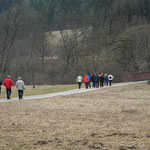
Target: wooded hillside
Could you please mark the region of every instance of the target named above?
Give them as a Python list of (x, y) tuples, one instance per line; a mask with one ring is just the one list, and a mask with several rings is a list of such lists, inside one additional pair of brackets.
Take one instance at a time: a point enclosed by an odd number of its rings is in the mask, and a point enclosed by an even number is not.
[(11, 74), (13, 79), (16, 80), (18, 76), (21, 76), (24, 80), (26, 84), (45, 84), (68, 83), (74, 83), (77, 75), (83, 75), (88, 72), (93, 73), (105, 72), (103, 73), (112, 73), (117, 81), (123, 80), (125, 72), (137, 72), (150, 71), (150, 0), (0, 0), (0, 76), (3, 80), (7, 74)]

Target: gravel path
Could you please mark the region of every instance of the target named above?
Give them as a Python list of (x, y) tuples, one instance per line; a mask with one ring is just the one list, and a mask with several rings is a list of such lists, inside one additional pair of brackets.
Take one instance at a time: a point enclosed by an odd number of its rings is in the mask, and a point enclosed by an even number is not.
[[(83, 88), (79, 90), (80, 89), (76, 89), (63, 92), (54, 93), (41, 95), (29, 96), (24, 97), (23, 101), (24, 100), (28, 100), (37, 99), (47, 98), (59, 96), (63, 96), (75, 94), (79, 93), (83, 93), (85, 92), (99, 90), (105, 88), (109, 88), (121, 86), (129, 85), (134, 84), (145, 83), (148, 81), (138, 81), (136, 82), (130, 82), (116, 83), (114, 84), (110, 87), (109, 86), (101, 88), (95, 88), (87, 89)], [(18, 97), (14, 98), (9, 99), (11, 100), (4, 99), (0, 99), (0, 103), (13, 101), (17, 101), (18, 99)]]

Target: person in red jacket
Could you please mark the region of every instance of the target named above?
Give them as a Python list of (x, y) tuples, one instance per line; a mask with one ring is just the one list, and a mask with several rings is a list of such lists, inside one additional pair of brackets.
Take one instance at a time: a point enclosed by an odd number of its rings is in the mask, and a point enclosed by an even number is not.
[(10, 99), (11, 91), (11, 87), (15, 85), (14, 84), (13, 80), (12, 80), (10, 75), (8, 75), (8, 76), (4, 81), (4, 86), (6, 87), (7, 99), (9, 100)]
[(88, 85), (90, 80), (89, 79), (88, 75), (86, 74), (84, 77), (85, 88), (88, 89)]

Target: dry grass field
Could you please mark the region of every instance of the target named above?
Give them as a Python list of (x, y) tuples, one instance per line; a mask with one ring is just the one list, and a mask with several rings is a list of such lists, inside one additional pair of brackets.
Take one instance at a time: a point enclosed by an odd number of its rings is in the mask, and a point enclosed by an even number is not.
[(137, 84), (123, 87), (116, 87), (85, 93), (68, 96), (51, 98), (38, 100), (9, 102), (5, 103), (0, 103), (0, 150), (72, 150), (146, 150), (150, 150), (150, 86), (146, 84)]

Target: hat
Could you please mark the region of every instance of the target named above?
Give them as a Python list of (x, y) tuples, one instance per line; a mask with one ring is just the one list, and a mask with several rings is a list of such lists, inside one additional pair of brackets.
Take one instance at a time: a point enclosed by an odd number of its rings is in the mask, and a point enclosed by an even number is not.
[(18, 77), (18, 80), (21, 80), (21, 77)]

